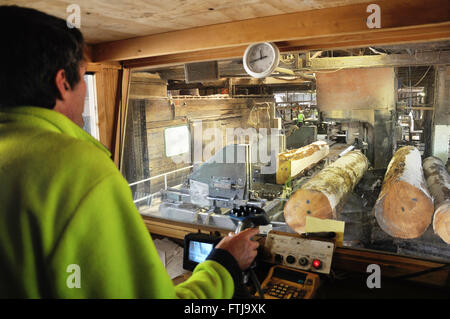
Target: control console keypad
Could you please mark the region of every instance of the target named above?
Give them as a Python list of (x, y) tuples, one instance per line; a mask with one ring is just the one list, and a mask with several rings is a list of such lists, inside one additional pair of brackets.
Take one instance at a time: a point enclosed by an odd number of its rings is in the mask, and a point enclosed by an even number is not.
[(276, 284), (269, 283), (267, 287), (263, 290), (264, 293), (269, 295), (270, 296), (275, 297), (281, 299), (303, 299), (305, 296), (307, 292), (306, 290), (297, 288), (293, 286), (291, 286), (281, 283), (274, 283)]

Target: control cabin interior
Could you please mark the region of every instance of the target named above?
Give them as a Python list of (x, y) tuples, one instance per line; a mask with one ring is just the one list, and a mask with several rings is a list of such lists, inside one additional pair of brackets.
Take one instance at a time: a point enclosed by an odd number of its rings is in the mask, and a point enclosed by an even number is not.
[[(130, 185), (135, 203), (153, 239), (182, 250), (185, 236), (190, 233), (224, 236), (237, 228), (246, 216), (263, 213), (269, 225), (262, 225), (262, 247), (256, 272), (261, 285), (274, 264), (317, 275), (320, 281), (310, 298), (446, 298), (450, 288), (450, 212), (448, 186), (450, 147), (450, 29), (449, 4), (447, 0), (419, 1), (384, 0), (371, 7), (372, 1), (351, 0), (339, 1), (184, 1), (112, 2), (102, 1), (77, 1), (81, 13), (80, 28), (87, 41), (87, 92), (84, 111), (85, 129), (111, 151), (113, 160)], [(276, 235), (334, 243), (331, 255), (326, 252), (306, 269), (304, 257), (315, 253), (279, 251), (267, 245), (269, 229)], [(65, 19), (74, 13), (66, 1), (52, 0), (35, 2), (6, 0), (6, 4), (29, 6)], [(430, 160), (443, 167), (441, 189), (435, 194), (436, 182), (428, 182)], [(368, 287), (369, 265), (380, 265), (383, 285), (381, 289)], [(173, 280), (180, 282), (189, 276), (189, 272), (173, 270)], [(321, 224), (316, 238), (312, 222), (331, 221)], [(320, 234), (331, 231), (337, 233), (335, 238), (320, 238)], [(420, 215), (403, 221), (400, 212)], [(415, 184), (413, 178), (422, 177), (422, 183)]]

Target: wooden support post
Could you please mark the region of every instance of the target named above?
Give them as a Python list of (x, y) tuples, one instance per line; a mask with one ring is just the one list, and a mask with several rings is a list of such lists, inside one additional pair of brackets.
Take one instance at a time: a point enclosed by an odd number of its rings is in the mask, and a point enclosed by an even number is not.
[(433, 226), (434, 232), (442, 238), (446, 243), (450, 244), (450, 176), (446, 169), (445, 165), (438, 157), (428, 157), (423, 162), (423, 166), (424, 174), (429, 190), (434, 201), (434, 209)]
[(393, 237), (408, 239), (420, 237), (426, 230), (430, 224), (434, 209), (431, 196), (428, 191), (422, 168), (421, 157), (419, 150), (412, 146), (406, 146), (401, 148), (395, 153), (390, 162), (385, 175), (381, 191), (374, 207), (375, 216), (380, 227), (388, 234)]
[(299, 233), (304, 232), (307, 216), (325, 219), (337, 219), (340, 211), (343, 207), (347, 196), (354, 188), (368, 169), (368, 159), (359, 151), (351, 151), (328, 166), (313, 177), (291, 196), (284, 209), (284, 214), (286, 222), (292, 229)]
[(444, 163), (448, 160), (449, 148), (448, 142), (450, 135), (450, 106), (449, 108), (450, 100), (450, 66), (438, 66), (436, 69), (435, 96), (434, 110), (433, 117), (433, 121), (431, 130), (432, 134), (431, 141), (431, 155), (440, 158)]

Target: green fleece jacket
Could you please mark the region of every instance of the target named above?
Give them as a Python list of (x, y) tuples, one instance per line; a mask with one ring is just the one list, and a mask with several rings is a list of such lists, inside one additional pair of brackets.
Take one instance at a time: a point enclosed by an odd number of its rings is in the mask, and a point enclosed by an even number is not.
[(132, 200), (130, 188), (111, 160), (109, 151), (101, 144), (63, 115), (52, 110), (34, 107), (14, 107), (0, 110), (0, 298), (231, 298), (234, 291), (234, 282), (227, 267), (217, 258), (212, 258), (197, 266), (189, 280), (175, 287), (161, 261), (149, 234)]

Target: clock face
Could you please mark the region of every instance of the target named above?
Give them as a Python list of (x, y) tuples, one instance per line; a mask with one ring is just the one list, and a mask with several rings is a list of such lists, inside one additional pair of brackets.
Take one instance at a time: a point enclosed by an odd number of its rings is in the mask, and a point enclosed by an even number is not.
[(273, 71), (278, 65), (279, 59), (279, 53), (278, 48), (274, 45), (270, 43), (257, 43), (249, 46), (246, 51), (244, 55), (244, 67), (248, 74), (254, 77), (261, 78), (270, 75)]

